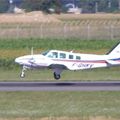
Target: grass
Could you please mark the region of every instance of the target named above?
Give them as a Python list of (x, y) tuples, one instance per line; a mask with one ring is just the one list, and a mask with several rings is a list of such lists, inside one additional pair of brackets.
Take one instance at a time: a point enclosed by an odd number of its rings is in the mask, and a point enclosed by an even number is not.
[(35, 38), (39, 37), (44, 38), (48, 37), (51, 38), (62, 38), (62, 39), (67, 37), (68, 38), (75, 37), (83, 39), (100, 39), (98, 40), (105, 39), (118, 39), (120, 38), (119, 33), (120, 15), (118, 14), (88, 14), (72, 15), (63, 14), (59, 15), (52, 15), (55, 16), (58, 20), (59, 18), (60, 22), (46, 22), (40, 23), (42, 22), (35, 22), (34, 19), (32, 23), (20, 23), (22, 22), (15, 23), (17, 22), (11, 23), (1, 23), (0, 26), (0, 33), (1, 38), (24, 38), (34, 37)]
[[(60, 20), (65, 23), (69, 24), (73, 25), (72, 24), (84, 26), (87, 25), (91, 25), (95, 26), (99, 28), (100, 26), (104, 27), (106, 25), (115, 25), (117, 26), (120, 22), (120, 15), (118, 14), (82, 14), (78, 15), (70, 14), (62, 14), (60, 15), (59, 15), (54, 16)], [(100, 36), (104, 36), (103, 34)], [(99, 32), (98, 30), (97, 32)]]
[(2, 49), (4, 50), (9, 49), (7, 50), (13, 49), (11, 50), (25, 49), (30, 50), (32, 46), (33, 47), (36, 49), (46, 50), (47, 49), (58, 49), (69, 50), (73, 49), (77, 50), (88, 49), (96, 50), (98, 49), (109, 48), (111, 47), (119, 41), (117, 40), (109, 40), (111, 41), (103, 40), (82, 40), (73, 38), (69, 39), (35, 39), (31, 38), (29, 39), (0, 39), (0, 47), (1, 51)]
[(120, 96), (119, 92), (0, 92), (0, 118), (32, 118), (30, 119), (49, 117), (47, 118), (58, 117), (66, 117), (73, 118), (71, 117), (82, 118), (87, 118), (87, 119), (84, 120), (88, 120), (88, 116), (89, 117), (94, 116), (94, 117), (98, 116), (102, 116), (116, 118), (120, 118)]
[(69, 21), (72, 20), (70, 21), (75, 20), (99, 20), (97, 21), (102, 20), (120, 20), (120, 15), (118, 14), (77, 14), (79, 15), (71, 14), (63, 14), (59, 15), (55, 15), (55, 17), (61, 20), (65, 20)]
[(103, 40), (99, 41), (95, 40), (90, 40), (92, 41), (86, 40), (74, 39), (70, 38), (72, 39), (36, 39), (30, 38), (32, 39), (0, 39), (0, 59), (14, 59), (19, 56), (25, 55), (26, 54), (30, 54), (31, 48), (34, 47), (34, 53), (40, 53), (46, 50), (54, 49), (63, 50), (69, 51), (74, 50), (75, 52), (90, 53), (100, 54), (104, 54), (110, 49), (117, 43), (118, 43), (118, 40), (110, 40), (112, 41)]
[[(106, 118), (112, 118), (109, 120), (114, 120), (114, 118), (120, 118), (120, 96), (119, 92), (0, 92), (0, 119), (10, 119), (12, 120), (18, 118), (19, 120), (23, 120), (24, 118), (33, 120), (42, 118), (46, 120), (55, 120), (60, 118), (63, 120), (70, 120), (68, 119), (77, 120), (87, 120), (91, 118), (102, 116)], [(0, 73), (0, 81), (17, 81), (21, 80), (26, 81), (30, 80), (31, 81), (54, 81), (52, 71), (48, 70), (36, 71), (26, 71), (26, 79), (20, 79), (19, 75), (21, 71), (20, 67), (11, 67), (14, 69), (7, 69), (7, 63), (15, 58), (15, 57), (30, 53), (30, 47), (34, 47), (36, 53), (40, 51), (51, 49), (70, 50), (74, 50), (78, 52), (98, 53), (103, 54), (107, 51), (118, 42), (117, 40), (109, 41), (98, 41), (96, 40), (88, 41), (76, 39), (72, 39), (68, 40), (68, 39), (63, 40), (59, 39), (34, 39), (12, 39), (4, 40), (0, 39), (0, 58), (4, 60), (8, 60), (5, 66), (1, 66)], [(73, 72), (71, 71), (63, 71), (61, 80), (64, 81), (71, 80), (69, 81), (78, 80), (120, 80), (120, 76), (119, 71), (120, 71), (120, 67), (115, 67), (111, 68), (108, 68), (89, 70)]]
[[(103, 68), (90, 70), (76, 71), (77, 72), (71, 71), (63, 71), (61, 75), (61, 79), (59, 80), (64, 81), (73, 81), (92, 80), (90, 81), (97, 80), (120, 80), (120, 76), (119, 71), (120, 71), (120, 67), (115, 67), (111, 68)], [(20, 78), (20, 74), (22, 69), (21, 70), (19, 66), (19, 69), (6, 70), (6, 69), (3, 70), (2, 68), (0, 71), (0, 81), (21, 81), (19, 80), (24, 81), (53, 81), (55, 80), (53, 76), (53, 71), (51, 70), (31, 70), (24, 72), (26, 73), (26, 77), (23, 79)]]

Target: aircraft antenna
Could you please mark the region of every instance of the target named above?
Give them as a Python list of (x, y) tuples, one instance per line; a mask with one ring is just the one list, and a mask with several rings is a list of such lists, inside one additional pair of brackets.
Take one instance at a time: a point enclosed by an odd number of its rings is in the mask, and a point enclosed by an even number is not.
[(33, 46), (31, 49), (31, 55), (33, 55)]
[(72, 54), (74, 50), (71, 50), (73, 51), (70, 51)]

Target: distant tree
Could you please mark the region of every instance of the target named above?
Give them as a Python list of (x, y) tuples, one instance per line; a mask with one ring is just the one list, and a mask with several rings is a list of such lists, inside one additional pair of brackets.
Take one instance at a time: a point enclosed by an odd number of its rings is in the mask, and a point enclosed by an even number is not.
[(6, 12), (9, 6), (8, 1), (6, 0), (0, 0), (0, 11), (1, 13)]
[(45, 1), (43, 0), (23, 0), (22, 5), (21, 4), (22, 8), (23, 8), (27, 10), (27, 11), (40, 10), (41, 4)]
[(50, 6), (48, 6), (52, 8), (56, 10), (55, 11), (56, 13), (60, 13), (61, 11), (61, 6), (62, 8), (60, 0), (51, 0), (50, 2)]
[[(49, 8), (51, 8), (55, 9), (56, 12), (60, 12), (63, 7), (65, 2), (76, 1), (75, 2), (75, 6), (81, 7), (83, 10), (83, 12), (92, 13), (90, 12), (94, 13), (95, 11), (102, 12), (115, 12), (120, 11), (120, 0), (13, 0), (15, 2), (21, 6), (19, 7), (21, 7), (27, 11), (41, 10), (47, 12), (49, 12)], [(9, 3), (8, 1), (10, 0), (0, 0), (0, 12), (6, 12), (9, 7)], [(19, 3), (22, 1), (22, 2), (20, 5)], [(61, 1), (65, 1), (63, 2)]]
[(60, 0), (23, 0), (22, 7), (26, 9), (28, 11), (38, 10), (42, 10), (46, 12), (49, 12), (49, 8), (54, 8), (55, 10), (59, 10), (60, 8)]
[[(82, 7), (84, 12), (96, 12), (94, 11), (101, 12), (113, 12), (118, 10), (119, 1), (120, 1), (120, 0), (84, 0), (80, 0), (81, 7)], [(110, 8), (109, 6), (110, 4)]]

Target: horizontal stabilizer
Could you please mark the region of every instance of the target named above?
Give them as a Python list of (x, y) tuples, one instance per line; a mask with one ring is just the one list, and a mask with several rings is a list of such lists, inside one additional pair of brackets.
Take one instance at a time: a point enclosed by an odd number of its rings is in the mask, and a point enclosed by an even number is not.
[(110, 60), (106, 60), (107, 63), (111, 65), (116, 65), (120, 64), (120, 62), (118, 61)]

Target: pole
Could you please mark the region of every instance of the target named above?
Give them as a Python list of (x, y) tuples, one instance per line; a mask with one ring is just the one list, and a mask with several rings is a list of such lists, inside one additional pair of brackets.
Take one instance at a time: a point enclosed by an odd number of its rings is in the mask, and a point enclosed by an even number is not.
[(120, 0), (118, 0), (118, 8), (120, 11)]
[(95, 13), (99, 12), (98, 11), (98, 2), (95, 2)]
[(108, 0), (108, 8), (111, 8), (111, 0)]
[(15, 8), (13, 1), (14, 0), (9, 0), (9, 6), (8, 13), (13, 13), (14, 11), (14, 6)]

